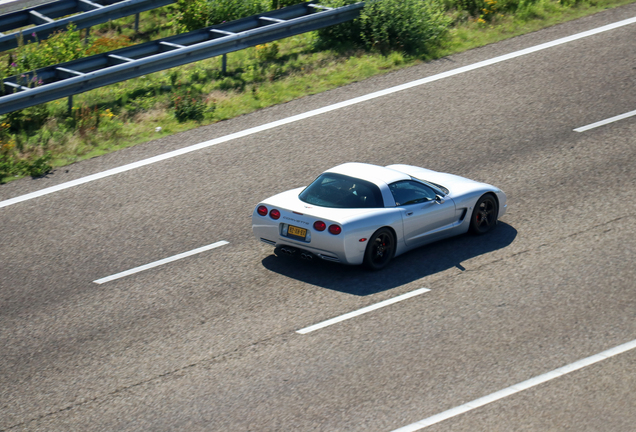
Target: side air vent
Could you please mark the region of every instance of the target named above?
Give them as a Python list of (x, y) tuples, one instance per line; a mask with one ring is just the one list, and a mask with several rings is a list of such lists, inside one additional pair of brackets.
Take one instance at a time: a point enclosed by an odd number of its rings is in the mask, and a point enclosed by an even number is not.
[(275, 241), (267, 240), (269, 239), (260, 238), (261, 241), (267, 244), (274, 246), (276, 246), (276, 242)]
[(460, 222), (463, 221), (467, 213), (467, 209), (465, 207), (459, 219)]

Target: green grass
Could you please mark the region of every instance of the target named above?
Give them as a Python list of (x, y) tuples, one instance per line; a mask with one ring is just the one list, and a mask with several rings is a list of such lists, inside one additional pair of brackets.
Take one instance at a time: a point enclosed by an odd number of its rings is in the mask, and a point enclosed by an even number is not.
[[(635, 0), (603, 0), (585, 1), (568, 8), (553, 0), (539, 0), (514, 16), (496, 15), (488, 22), (480, 22), (459, 13), (451, 13), (455, 22), (443, 44), (434, 49), (425, 59), (410, 57), (396, 51), (386, 56), (357, 50), (316, 50), (316, 33), (309, 33), (229, 54), (227, 75), (221, 75), (221, 58), (214, 58), (130, 80), (74, 96), (73, 116), (67, 116), (67, 99), (45, 104), (50, 114), (47, 121), (34, 130), (11, 132), (12, 116), (5, 116), (0, 127), (0, 154), (18, 161), (33, 161), (47, 154), (51, 154), (50, 165), (58, 167), (179, 132), (246, 114), (263, 108), (332, 89), (371, 77), (502, 40), (629, 3)], [(116, 25), (111, 23), (101, 26), (101, 34), (122, 34), (140, 41), (166, 36), (169, 32), (169, 27), (157, 25), (142, 29), (141, 35), (134, 36), (130, 19)], [(187, 91), (204, 109), (203, 119), (196, 121), (178, 122), (173, 108), (175, 95), (185, 96)], [(37, 107), (24, 110), (25, 119), (37, 119)], [(14, 179), (27, 174), (10, 171), (0, 182)], [(160, 11), (153, 11), (145, 21), (165, 19)], [(4, 162), (0, 158), (0, 172)]]
[(462, 23), (451, 29), (449, 40), (440, 49), (435, 52), (435, 57), (442, 57), (500, 41), (586, 16), (608, 9), (634, 3), (634, 0), (603, 0), (584, 2), (569, 8), (561, 6), (559, 2), (540, 0), (531, 7), (527, 17), (519, 16), (498, 16), (490, 23), (480, 23), (476, 21)]

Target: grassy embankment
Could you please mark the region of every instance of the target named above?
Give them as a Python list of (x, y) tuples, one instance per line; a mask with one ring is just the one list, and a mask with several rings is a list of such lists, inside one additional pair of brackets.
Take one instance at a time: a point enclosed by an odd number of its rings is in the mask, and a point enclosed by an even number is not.
[[(316, 33), (305, 34), (228, 55), (227, 75), (221, 75), (221, 58), (215, 58), (168, 70), (91, 91), (74, 97), (73, 115), (67, 116), (67, 99), (51, 102), (40, 108), (35, 107), (4, 117), (0, 125), (0, 152), (11, 153), (16, 161), (36, 161), (44, 155), (51, 166), (58, 167), (157, 138), (248, 113), (262, 108), (320, 92), (428, 60), (446, 56), (598, 12), (602, 10), (630, 3), (635, 0), (585, 0), (567, 8), (558, 1), (538, 0), (514, 16), (498, 14), (494, 2), (489, 22), (459, 12), (449, 12), (454, 22), (443, 42), (424, 58), (415, 58), (396, 52), (386, 55), (356, 50), (340, 51), (316, 49)], [(134, 35), (132, 17), (99, 27), (97, 35), (112, 39), (116, 34), (128, 37), (136, 43), (170, 34), (170, 26), (166, 24), (166, 7), (146, 13), (140, 35)], [(21, 177), (5, 166), (5, 174), (0, 173), (0, 182)], [(15, 128), (17, 122), (36, 124), (35, 128)], [(37, 117), (44, 110), (47, 114), (43, 124), (38, 124)]]

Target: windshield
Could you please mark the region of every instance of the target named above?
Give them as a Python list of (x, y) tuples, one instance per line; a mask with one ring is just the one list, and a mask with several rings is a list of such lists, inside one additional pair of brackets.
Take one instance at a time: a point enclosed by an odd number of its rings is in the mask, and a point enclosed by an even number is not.
[(306, 203), (324, 207), (339, 208), (373, 208), (384, 207), (381, 191), (378, 186), (370, 182), (355, 178), (339, 174), (331, 173), (323, 173), (310, 185), (300, 193), (299, 198)]

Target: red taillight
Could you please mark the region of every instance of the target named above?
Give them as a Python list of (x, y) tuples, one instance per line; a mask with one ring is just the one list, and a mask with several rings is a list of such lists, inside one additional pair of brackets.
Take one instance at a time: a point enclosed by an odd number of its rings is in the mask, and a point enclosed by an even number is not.
[(257, 210), (258, 214), (262, 216), (266, 216), (268, 212), (268, 209), (264, 206), (262, 205), (257, 208)]
[(313, 225), (314, 229), (318, 231), (323, 231), (326, 229), (326, 225), (324, 222), (320, 221), (316, 221)]
[(340, 234), (342, 230), (340, 226), (334, 224), (329, 226), (328, 230), (331, 234), (336, 235)]
[(275, 220), (280, 218), (280, 212), (278, 211), (279, 210), (274, 209), (270, 210), (269, 214), (272, 219), (276, 219)]

